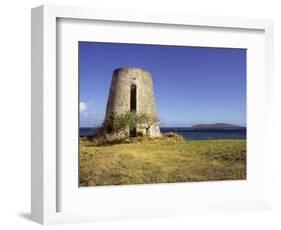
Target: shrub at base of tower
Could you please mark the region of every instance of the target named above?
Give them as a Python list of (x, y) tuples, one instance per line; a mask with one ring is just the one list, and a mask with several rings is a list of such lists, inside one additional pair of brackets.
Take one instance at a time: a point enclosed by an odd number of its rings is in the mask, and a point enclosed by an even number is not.
[(131, 138), (130, 133), (130, 129), (136, 129), (136, 133), (135, 137), (138, 136), (143, 136), (154, 137), (153, 132), (153, 127), (158, 125), (159, 120), (157, 117), (150, 114), (144, 113), (137, 113), (130, 111), (122, 114), (112, 113), (104, 123), (101, 128), (102, 132), (98, 136), (103, 137), (103, 141), (108, 141), (125, 140)]
[(149, 136), (153, 136), (155, 135), (151, 135), (152, 129), (152, 127), (158, 124), (159, 120), (157, 117), (150, 114), (145, 113), (141, 113), (137, 115), (138, 117), (138, 125), (140, 129), (145, 129), (145, 134)]

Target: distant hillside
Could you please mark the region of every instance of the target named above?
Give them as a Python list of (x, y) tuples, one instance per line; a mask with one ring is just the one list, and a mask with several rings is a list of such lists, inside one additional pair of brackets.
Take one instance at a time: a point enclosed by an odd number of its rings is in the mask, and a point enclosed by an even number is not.
[(236, 125), (223, 123), (216, 123), (214, 124), (198, 124), (191, 127), (194, 128), (204, 128), (208, 129), (214, 128), (218, 129), (216, 128), (244, 128), (244, 127)]

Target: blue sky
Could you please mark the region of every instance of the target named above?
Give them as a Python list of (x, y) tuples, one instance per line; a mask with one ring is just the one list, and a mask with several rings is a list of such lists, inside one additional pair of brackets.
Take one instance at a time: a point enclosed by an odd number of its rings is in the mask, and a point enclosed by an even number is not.
[(246, 49), (195, 47), (126, 44), (85, 42), (79, 42), (79, 66), (80, 88), (80, 127), (89, 127), (98, 126), (103, 121), (105, 113), (107, 101), (113, 70), (120, 67), (135, 67), (142, 68), (152, 73), (158, 114), (161, 126), (189, 126), (201, 123), (212, 123), (221, 122), (241, 125), (246, 126)]

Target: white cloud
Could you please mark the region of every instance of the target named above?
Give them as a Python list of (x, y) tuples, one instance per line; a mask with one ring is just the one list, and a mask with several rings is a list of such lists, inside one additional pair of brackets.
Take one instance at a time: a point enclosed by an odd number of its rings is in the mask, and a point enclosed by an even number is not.
[(86, 111), (87, 109), (87, 104), (83, 102), (80, 102), (80, 107), (79, 105), (80, 109), (80, 113), (82, 113)]
[(102, 123), (104, 119), (105, 114), (97, 114), (94, 110), (93, 112), (93, 107), (94, 101), (89, 101), (85, 102), (81, 101), (79, 104), (80, 118), (80, 127), (91, 127), (100, 126)]

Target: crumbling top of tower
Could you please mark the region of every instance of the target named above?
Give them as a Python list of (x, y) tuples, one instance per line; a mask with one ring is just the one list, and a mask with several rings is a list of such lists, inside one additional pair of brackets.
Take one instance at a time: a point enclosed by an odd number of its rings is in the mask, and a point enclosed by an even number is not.
[(143, 72), (147, 74), (144, 76), (149, 76), (147, 75), (151, 76), (151, 73), (148, 71), (138, 67), (119, 67), (121, 68), (117, 68), (113, 71), (113, 75), (117, 74), (119, 72), (124, 72), (122, 71), (127, 72), (125, 71), (130, 72)]

